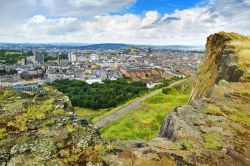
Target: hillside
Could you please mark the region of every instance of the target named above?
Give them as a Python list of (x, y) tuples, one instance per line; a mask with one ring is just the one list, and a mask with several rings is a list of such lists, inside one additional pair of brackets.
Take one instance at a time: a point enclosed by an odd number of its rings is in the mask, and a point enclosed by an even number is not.
[(150, 140), (155, 137), (156, 137), (160, 129), (160, 127), (163, 121), (165, 116), (170, 112), (177, 106), (182, 105), (187, 103), (190, 95), (193, 82), (193, 78), (188, 78), (175, 82), (166, 88), (157, 90), (152, 93), (149, 93), (148, 98), (140, 98), (141, 102), (137, 102), (129, 108), (130, 112), (125, 114), (102, 129), (101, 132), (102, 136), (108, 138), (112, 139), (129, 140), (137, 139)]
[[(249, 60), (250, 54), (250, 38), (233, 33), (227, 33), (221, 32), (208, 37), (206, 48), (206, 54), (203, 61), (199, 67), (194, 78), (195, 82), (188, 104), (177, 107), (167, 115), (161, 126), (158, 136), (150, 141), (132, 141), (124, 142), (122, 147), (127, 150), (130, 155), (126, 158), (115, 158), (122, 163), (133, 163), (130, 165), (155, 165), (159, 166), (172, 165), (206, 165), (229, 166), (246, 166), (250, 165), (250, 111), (250, 90), (249, 74), (250, 64)], [(142, 131), (145, 128), (141, 127)]]

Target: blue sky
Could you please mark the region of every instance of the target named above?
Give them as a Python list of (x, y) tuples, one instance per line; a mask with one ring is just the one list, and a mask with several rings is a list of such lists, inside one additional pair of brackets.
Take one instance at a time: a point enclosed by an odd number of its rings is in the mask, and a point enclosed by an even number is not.
[(0, 42), (10, 42), (51, 43), (57, 42), (84, 43), (122, 43), (135, 44), (158, 45), (202, 45), (206, 43), (207, 36), (220, 31), (235, 32), (250, 36), (250, 0), (7, 0), (0, 0)]
[(188, 9), (196, 6), (202, 4), (200, 3), (204, 3), (204, 0), (137, 0), (137, 1), (133, 6), (126, 10), (126, 12), (129, 12), (137, 14), (141, 14), (147, 11), (154, 10), (155, 10), (162, 14), (165, 13), (172, 13), (176, 10), (178, 9), (179, 10)]

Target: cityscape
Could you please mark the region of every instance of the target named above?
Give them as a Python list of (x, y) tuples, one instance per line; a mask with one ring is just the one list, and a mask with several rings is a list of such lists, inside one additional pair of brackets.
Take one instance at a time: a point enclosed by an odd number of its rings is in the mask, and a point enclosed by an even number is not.
[[(40, 86), (50, 83), (58, 79), (76, 79), (84, 81), (90, 84), (95, 83), (100, 83), (104, 80), (115, 80), (124, 76), (136, 80), (145, 82), (150, 89), (164, 80), (169, 80), (173, 77), (177, 77), (184, 78), (193, 75), (204, 53), (202, 47), (198, 48), (175, 48), (170, 49), (145, 47), (139, 48), (133, 47), (99, 49), (99, 47), (92, 49), (49, 48), (37, 48), (33, 49), (27, 48), (21, 48), (17, 49), (2, 47), (0, 51), (4, 52), (6, 54), (11, 53), (15, 53), (19, 54), (31, 52), (30, 56), (22, 57), (15, 62), (11, 64), (2, 60), (0, 64), (1, 76), (1, 87), (11, 87), (19, 89), (36, 89)], [(13, 74), (8, 74), (10, 70)]]

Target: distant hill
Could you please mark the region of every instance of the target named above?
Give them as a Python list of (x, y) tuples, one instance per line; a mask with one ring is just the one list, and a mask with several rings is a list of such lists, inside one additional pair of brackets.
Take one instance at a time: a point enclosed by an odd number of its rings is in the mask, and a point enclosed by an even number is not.
[(93, 44), (85, 46), (83, 46), (80, 48), (87, 49), (105, 49), (103, 50), (110, 49), (124, 49), (129, 47), (129, 45), (125, 44), (108, 43), (107, 43), (103, 43), (105, 44)]
[[(118, 49), (135, 48), (146, 49), (150, 46), (148, 45), (138, 45), (119, 43), (106, 43), (96, 44), (76, 43), (0, 43), (0, 47), (5, 48), (16, 48), (14, 49), (23, 48), (27, 48), (25, 49), (31, 48), (35, 49), (36, 48), (44, 48), (51, 49), (49, 48), (68, 49), (84, 49), (93, 50), (97, 49), (106, 50), (111, 49), (115, 50)], [(151, 48), (154, 49), (185, 49), (200, 48), (204, 48), (201, 46), (197, 46), (177, 45), (170, 45), (162, 46), (152, 45)]]

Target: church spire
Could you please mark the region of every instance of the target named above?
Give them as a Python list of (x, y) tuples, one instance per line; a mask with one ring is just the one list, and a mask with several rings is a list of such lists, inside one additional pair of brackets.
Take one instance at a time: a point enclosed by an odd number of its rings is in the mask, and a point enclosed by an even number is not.
[(149, 44), (148, 53), (152, 53), (152, 50), (150, 45)]

